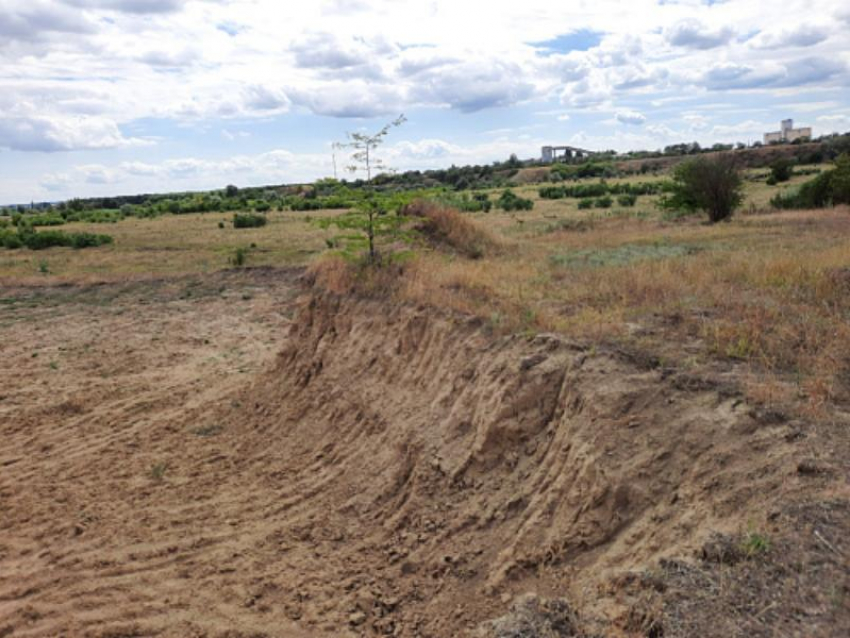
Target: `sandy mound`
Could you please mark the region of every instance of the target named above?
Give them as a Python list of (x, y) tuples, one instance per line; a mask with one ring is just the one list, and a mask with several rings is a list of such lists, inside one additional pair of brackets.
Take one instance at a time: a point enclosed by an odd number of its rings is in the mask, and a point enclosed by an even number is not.
[(349, 302), (327, 295), (305, 304), (274, 370), (259, 379), (244, 397), (255, 406), (251, 416), (236, 408), (224, 419), (242, 423), (234, 444), (239, 458), (273, 453), (287, 469), (290, 496), (280, 502), (283, 529), (313, 541), (292, 551), (301, 563), (299, 586), (328, 599), (327, 606), (304, 605), (304, 618), (317, 624), (328, 619), (400, 635), (454, 635), (505, 609), (504, 602), (527, 590), (562, 595), (567, 590), (589, 615), (614, 613), (591, 589), (605, 579), (673, 555), (691, 554), (713, 530), (735, 530), (762, 518), (779, 494), (793, 490), (795, 445), (785, 438), (798, 425), (767, 419), (742, 401), (730, 380), (675, 373), (621, 352), (592, 352), (551, 335), (491, 339), (477, 323), (408, 308), (388, 308), (376, 302)]

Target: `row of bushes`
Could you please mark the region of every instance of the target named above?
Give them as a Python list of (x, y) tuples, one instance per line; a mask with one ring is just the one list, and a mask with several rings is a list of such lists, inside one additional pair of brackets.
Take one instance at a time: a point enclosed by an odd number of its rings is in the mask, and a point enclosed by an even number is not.
[(99, 246), (112, 243), (113, 239), (111, 236), (84, 232), (70, 233), (54, 230), (36, 232), (31, 229), (20, 229), (16, 232), (7, 230), (0, 230), (0, 245), (8, 249), (17, 249), (25, 247), (35, 251), (55, 247), (69, 247), (77, 249)]
[(597, 183), (587, 184), (578, 184), (571, 186), (550, 186), (539, 188), (539, 196), (544, 199), (585, 198), (600, 197), (608, 195), (652, 195), (659, 194), (669, 191), (672, 185), (667, 181), (608, 184), (604, 180)]
[[(597, 198), (584, 198), (578, 201), (578, 209), (603, 208), (610, 208), (613, 204), (615, 200), (611, 197), (607, 195)], [(637, 195), (631, 194), (625, 194), (617, 197), (617, 203), (623, 207), (633, 207), (637, 202)]]
[(615, 177), (619, 175), (619, 172), (611, 162), (596, 162), (591, 161), (578, 164), (572, 164), (556, 163), (551, 166), (549, 177), (549, 181), (556, 181), (575, 180), (596, 177)]

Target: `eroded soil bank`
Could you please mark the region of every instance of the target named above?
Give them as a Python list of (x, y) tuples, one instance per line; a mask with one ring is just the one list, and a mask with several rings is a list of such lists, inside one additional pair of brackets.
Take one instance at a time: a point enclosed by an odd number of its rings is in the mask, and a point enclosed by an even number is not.
[(710, 365), (684, 370), (664, 367), (647, 354), (573, 343), (554, 335), (496, 336), (476, 320), (374, 300), (341, 298), (298, 288), (296, 272), (263, 270), (141, 285), (118, 294), (115, 288), (5, 291), (2, 311), (4, 371), (0, 409), (0, 636), (539, 636), (846, 635), (848, 617), (848, 419), (839, 411), (813, 422), (745, 403), (734, 366)]

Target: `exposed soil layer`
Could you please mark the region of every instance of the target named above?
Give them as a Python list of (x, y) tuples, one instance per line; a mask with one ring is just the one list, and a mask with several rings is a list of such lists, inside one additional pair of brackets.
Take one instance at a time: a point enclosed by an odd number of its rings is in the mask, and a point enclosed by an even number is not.
[[(0, 433), (0, 636), (452, 636), (665, 635), (845, 635), (848, 612), (847, 420), (842, 414), (807, 423), (749, 406), (739, 395), (734, 367), (681, 371), (658, 367), (653, 357), (571, 343), (553, 335), (495, 337), (477, 322), (423, 309), (309, 293), (296, 303), (296, 271), (256, 270), (120, 287), (6, 290), (0, 316), (4, 331)], [(711, 622), (722, 612), (728, 625)]]

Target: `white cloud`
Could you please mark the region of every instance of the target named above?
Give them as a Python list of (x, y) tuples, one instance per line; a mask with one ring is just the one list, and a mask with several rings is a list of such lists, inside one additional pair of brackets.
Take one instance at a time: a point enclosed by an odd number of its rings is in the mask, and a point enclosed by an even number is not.
[[(760, 0), (631, 0), (556, 3), (551, 0), (328, 0), (296, 3), (273, 0), (0, 0), (0, 148), (17, 151), (85, 151), (92, 157), (84, 162), (111, 165), (109, 154), (174, 130), (205, 130), (235, 153), (248, 144), (235, 131), (254, 131), (251, 149), (290, 143), (289, 139), (262, 139), (260, 123), (298, 117), (298, 127), (280, 126), (305, 145), (326, 145), (341, 128), (319, 118), (373, 118), (408, 113), (419, 138), (470, 142), (485, 129), (504, 127), (516, 130), (528, 122), (529, 112), (558, 108), (551, 121), (562, 135), (583, 133), (605, 147), (661, 143), (670, 132), (686, 136), (710, 135), (714, 124), (763, 115), (744, 114), (745, 107), (767, 109), (775, 102), (788, 104), (790, 117), (808, 110), (793, 103), (847, 102), (850, 77), (846, 33), (850, 15), (842, 0), (784, 0), (781, 11), (766, 11)], [(176, 135), (164, 147), (198, 159), (215, 156), (209, 137)], [(621, 142), (607, 138), (606, 122), (639, 122), (614, 105), (626, 105), (662, 129), (618, 127)], [(679, 101), (687, 109), (712, 114), (711, 123), (683, 119)], [(45, 165), (45, 173), (75, 175), (66, 162), (56, 159)], [(726, 109), (722, 118), (704, 106), (708, 102), (734, 102), (737, 115)], [(152, 165), (162, 166), (164, 150), (144, 154)], [(16, 169), (4, 149), (0, 157), (2, 172)], [(199, 174), (188, 166), (162, 175)], [(508, 139), (521, 150), (527, 143), (515, 136)], [(572, 120), (555, 121), (567, 111)], [(798, 25), (787, 16), (804, 16)], [(582, 44), (580, 34), (595, 34)]]
[(621, 123), (631, 125), (641, 125), (646, 122), (646, 117), (642, 114), (633, 110), (620, 110), (615, 115), (616, 120)]
[(772, 50), (790, 47), (810, 47), (826, 40), (829, 36), (829, 27), (809, 24), (802, 24), (789, 29), (784, 28), (778, 31), (766, 32), (759, 35), (752, 43), (755, 48)]
[(827, 134), (835, 132), (843, 132), (850, 131), (850, 112), (820, 116), (817, 119), (817, 129), (822, 133)]
[(0, 116), (0, 147), (12, 150), (50, 152), (89, 149), (104, 149), (136, 145), (143, 145), (150, 142), (137, 138), (126, 138), (121, 132), (115, 122), (108, 119), (96, 117), (46, 117), (24, 116)]
[(734, 35), (733, 29), (728, 26), (717, 29), (712, 29), (700, 21), (692, 18), (688, 18), (678, 22), (665, 32), (666, 37), (669, 43), (675, 46), (702, 50), (716, 48), (729, 42)]

